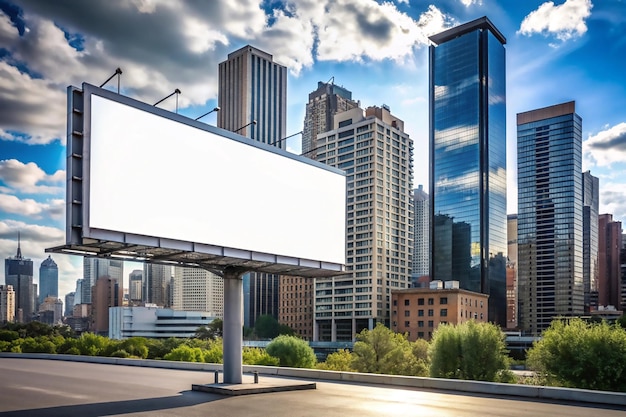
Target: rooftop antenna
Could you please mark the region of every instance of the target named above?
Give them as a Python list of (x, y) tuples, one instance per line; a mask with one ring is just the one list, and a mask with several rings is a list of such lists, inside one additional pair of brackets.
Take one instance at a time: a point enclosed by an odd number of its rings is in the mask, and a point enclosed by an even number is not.
[(20, 231), (18, 231), (18, 245), (16, 257), (17, 259), (21, 259), (22, 257), (21, 248)]
[(100, 88), (104, 87), (111, 79), (117, 75), (118, 77), (117, 82), (118, 80), (117, 88), (117, 92), (119, 95), (120, 89), (120, 77), (122, 73), (122, 71), (119, 67), (115, 70), (114, 74), (109, 77), (105, 82), (100, 85)]

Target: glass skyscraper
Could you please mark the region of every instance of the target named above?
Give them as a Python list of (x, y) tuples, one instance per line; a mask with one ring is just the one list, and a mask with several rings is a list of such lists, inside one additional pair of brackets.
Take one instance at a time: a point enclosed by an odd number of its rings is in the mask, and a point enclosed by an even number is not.
[(47, 258), (41, 263), (39, 271), (39, 291), (38, 304), (43, 304), (45, 297), (52, 297), (59, 298), (58, 283), (58, 266), (50, 256)]
[(459, 280), (460, 288), (489, 295), (489, 320), (504, 327), (506, 323), (506, 265), (507, 243), (506, 188), (506, 149), (505, 38), (488, 18), (484, 17), (431, 36), (430, 52), (430, 145), (431, 237), (431, 278), (435, 280)]
[(578, 316), (584, 313), (583, 255), (583, 194), (581, 118), (575, 112), (575, 102), (570, 102), (517, 114), (518, 158), (518, 267), (519, 291), (519, 324), (522, 330), (532, 335), (540, 335), (556, 316)]

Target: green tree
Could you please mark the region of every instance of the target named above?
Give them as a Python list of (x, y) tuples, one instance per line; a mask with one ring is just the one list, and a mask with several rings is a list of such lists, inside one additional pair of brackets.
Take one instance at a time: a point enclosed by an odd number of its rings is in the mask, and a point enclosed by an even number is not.
[(487, 381), (509, 381), (512, 375), (508, 369), (509, 363), (508, 353), (506, 349), (505, 336), (498, 327), (490, 323), (480, 323), (472, 320), (458, 325), (440, 325), (434, 333), (429, 349), (430, 361), (430, 373), (432, 377)]
[(316, 368), (318, 369), (334, 371), (342, 371), (355, 372), (356, 370), (352, 367), (352, 363), (354, 360), (354, 356), (349, 350), (345, 349), (341, 349), (328, 355), (325, 362), (317, 363)]
[(261, 315), (256, 319), (254, 327), (257, 336), (262, 339), (270, 339), (274, 338), (279, 335), (279, 324), (276, 318), (271, 315)]
[(527, 362), (531, 369), (538, 371), (550, 384), (578, 388), (599, 390), (626, 392), (626, 330), (619, 325), (610, 325), (606, 322), (598, 323), (587, 323), (579, 319), (566, 320), (554, 320), (546, 331), (542, 335), (542, 339), (534, 344), (532, 348), (528, 351)]
[(208, 345), (203, 348), (203, 361), (207, 363), (223, 363), (223, 342), (221, 338), (216, 340), (211, 340)]
[(113, 351), (117, 350), (116, 347), (111, 340), (106, 337), (90, 333), (84, 333), (77, 339), (75, 347), (80, 351), (81, 355), (92, 356), (109, 356)]
[[(404, 334), (395, 333), (379, 322), (373, 330), (365, 329), (357, 335), (353, 351), (353, 358), (352, 367), (359, 372), (396, 375), (410, 375), (421, 376), (425, 375), (425, 364), (427, 360), (415, 356), (413, 347)], [(415, 353), (419, 353), (419, 349), (415, 348)]]
[(170, 352), (177, 347), (181, 345), (184, 341), (181, 339), (171, 337), (166, 339), (149, 339), (145, 342), (148, 349), (148, 354), (147, 358), (152, 359), (162, 359), (166, 354)]
[(223, 322), (220, 318), (215, 318), (212, 322), (205, 326), (201, 326), (197, 329), (194, 337), (199, 339), (206, 340), (213, 340), (222, 337), (223, 331)]
[(260, 348), (244, 347), (242, 353), (242, 360), (243, 364), (250, 365), (278, 366), (280, 362), (279, 359), (272, 356), (265, 350)]
[(316, 357), (313, 350), (306, 341), (294, 336), (280, 335), (271, 341), (266, 348), (268, 354), (279, 359), (280, 366), (300, 368), (313, 368), (316, 363)]

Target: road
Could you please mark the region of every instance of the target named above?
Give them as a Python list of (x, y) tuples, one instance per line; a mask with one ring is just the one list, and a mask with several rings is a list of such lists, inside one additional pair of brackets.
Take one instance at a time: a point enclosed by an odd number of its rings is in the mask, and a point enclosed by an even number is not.
[(210, 373), (112, 365), (28, 359), (0, 358), (0, 416), (32, 417), (69, 416), (93, 417), (108, 416), (226, 417), (251, 416), (289, 417), (304, 416), (330, 417), (431, 416), (445, 417), (454, 416), (503, 416), (600, 417), (624, 417), (624, 411), (614, 406), (592, 405), (538, 401), (523, 398), (471, 395), (465, 393), (443, 392), (317, 381), (317, 390), (287, 392), (229, 397), (192, 391), (191, 384), (211, 383), (214, 376)]

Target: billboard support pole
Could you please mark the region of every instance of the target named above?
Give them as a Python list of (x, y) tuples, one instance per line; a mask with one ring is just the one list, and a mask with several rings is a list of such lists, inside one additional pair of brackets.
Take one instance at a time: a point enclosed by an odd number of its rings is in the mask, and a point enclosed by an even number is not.
[(223, 382), (226, 384), (241, 384), (243, 371), (242, 364), (242, 347), (243, 343), (242, 339), (243, 317), (243, 282), (242, 277), (246, 270), (242, 268), (232, 267), (228, 267), (223, 270), (224, 286), (224, 309), (223, 332), (223, 371), (224, 375)]

